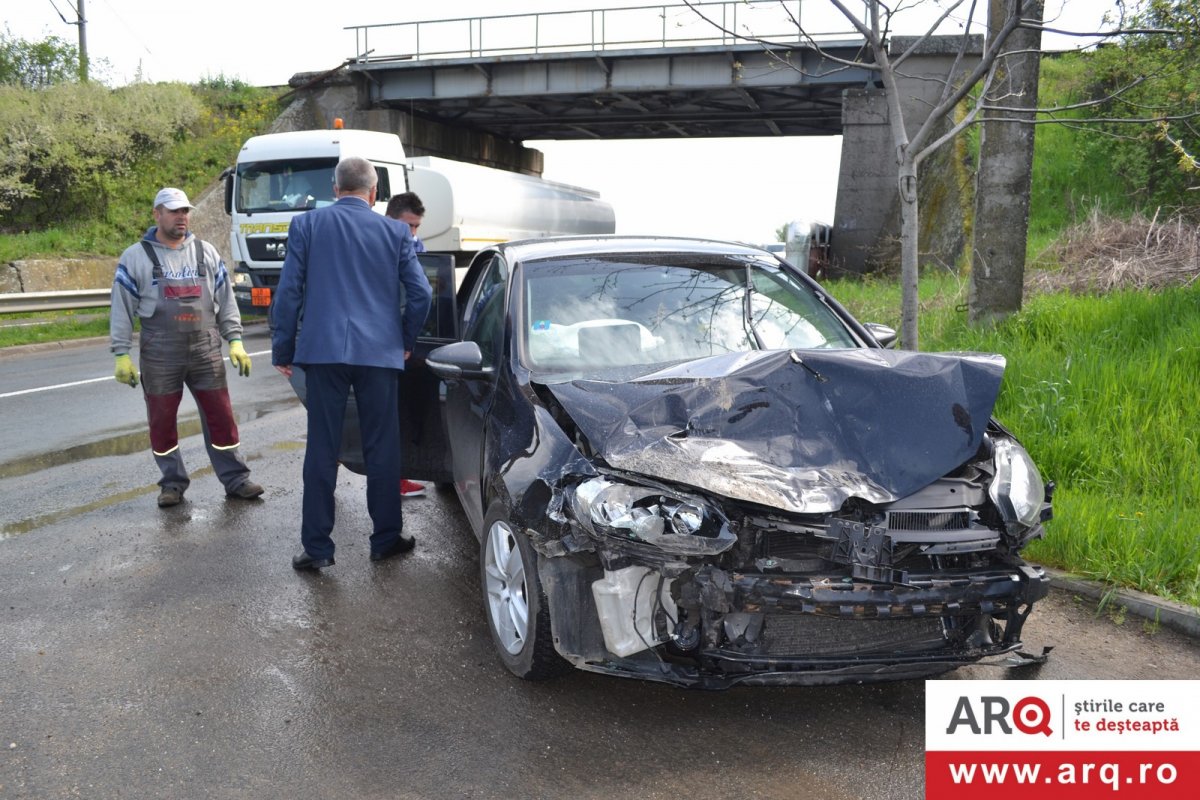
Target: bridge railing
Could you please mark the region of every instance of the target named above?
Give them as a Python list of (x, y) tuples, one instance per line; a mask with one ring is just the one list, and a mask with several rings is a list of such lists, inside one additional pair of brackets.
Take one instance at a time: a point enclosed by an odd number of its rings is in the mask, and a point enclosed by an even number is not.
[(820, 42), (859, 36), (841, 14), (826, 1), (804, 3), (800, 0), (728, 0), (687, 5), (661, 5), (550, 12), (351, 26), (344, 28), (355, 33), (355, 62), (484, 58), (499, 56), (737, 44), (746, 36), (772, 43), (795, 43), (801, 40), (801, 26), (808, 38)]

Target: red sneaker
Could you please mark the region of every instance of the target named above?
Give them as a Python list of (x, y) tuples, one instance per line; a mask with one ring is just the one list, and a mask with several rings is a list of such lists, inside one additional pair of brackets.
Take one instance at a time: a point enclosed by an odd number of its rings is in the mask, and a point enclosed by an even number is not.
[(400, 494), (402, 498), (421, 497), (426, 496), (426, 489), (424, 485), (418, 482), (402, 479), (400, 482)]

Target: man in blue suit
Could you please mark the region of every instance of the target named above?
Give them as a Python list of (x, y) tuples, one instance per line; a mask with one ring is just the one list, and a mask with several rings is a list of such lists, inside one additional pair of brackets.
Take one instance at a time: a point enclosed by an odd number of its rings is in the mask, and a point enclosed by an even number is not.
[(430, 307), (431, 289), (416, 257), (409, 228), (374, 212), (377, 178), (374, 166), (364, 158), (346, 157), (335, 167), (335, 204), (296, 216), (289, 226), (287, 253), (273, 305), (272, 364), (290, 378), (293, 364), (305, 367), (308, 438), (304, 464), (301, 538), (304, 550), (291, 560), (296, 570), (317, 570), (334, 565), (334, 495), (343, 422), (349, 389), (354, 388), (360, 421), (367, 474), (367, 502), (374, 529), (370, 537), (371, 561), (382, 560), (413, 549), (414, 539), (403, 534), (400, 497), (396, 489), (401, 477), (398, 395), (398, 379)]

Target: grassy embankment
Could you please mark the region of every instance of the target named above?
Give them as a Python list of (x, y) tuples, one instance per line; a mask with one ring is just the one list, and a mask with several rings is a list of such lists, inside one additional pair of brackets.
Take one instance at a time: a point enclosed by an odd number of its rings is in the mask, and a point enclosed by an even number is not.
[[(81, 214), (48, 227), (17, 233), (0, 233), (0, 263), (24, 259), (105, 256), (116, 257), (151, 224), (146, 202), (164, 185), (180, 186), (194, 199), (224, 168), (233, 163), (244, 140), (252, 135), (263, 132), (278, 112), (275, 100), (280, 90), (251, 87), (217, 76), (191, 88), (202, 108), (199, 118), (160, 153), (138, 162), (135, 167), (108, 180), (104, 203), (97, 204), (91, 216)], [(3, 323), (33, 323), (51, 318), (54, 322), (0, 328), (0, 347), (108, 335), (107, 308), (76, 311), (4, 316)]]
[(245, 138), (263, 132), (278, 113), (276, 100), (280, 90), (251, 87), (219, 76), (183, 89), (192, 93), (201, 110), (186, 130), (177, 131), (168, 145), (144, 157), (119, 174), (105, 176), (102, 202), (93, 203), (80, 213), (62, 217), (46, 226), (30, 226), (22, 232), (0, 232), (0, 263), (23, 259), (99, 256), (117, 256), (152, 224), (147, 203), (162, 186), (178, 186), (195, 199), (226, 167), (233, 164)]

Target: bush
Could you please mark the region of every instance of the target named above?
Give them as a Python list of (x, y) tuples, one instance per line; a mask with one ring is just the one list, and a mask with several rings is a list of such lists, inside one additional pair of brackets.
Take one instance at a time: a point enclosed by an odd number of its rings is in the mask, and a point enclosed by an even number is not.
[(181, 84), (135, 84), (115, 91), (96, 84), (67, 83), (35, 91), (0, 85), (0, 213), (4, 214), (3, 232), (28, 231), (56, 221), (106, 213), (114, 181), (129, 172), (139, 160), (155, 154), (182, 138), (201, 113), (201, 105), (188, 86)]

